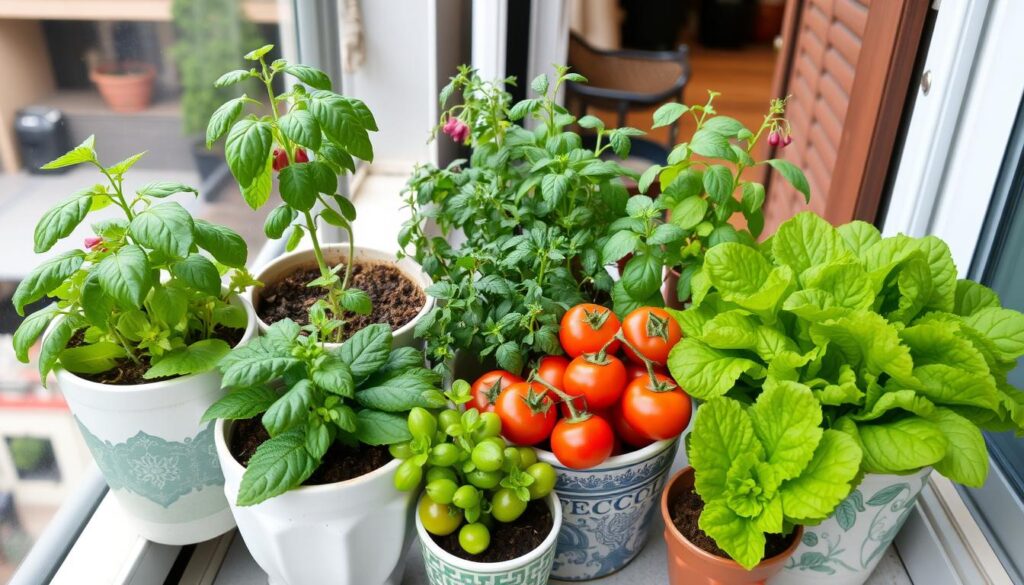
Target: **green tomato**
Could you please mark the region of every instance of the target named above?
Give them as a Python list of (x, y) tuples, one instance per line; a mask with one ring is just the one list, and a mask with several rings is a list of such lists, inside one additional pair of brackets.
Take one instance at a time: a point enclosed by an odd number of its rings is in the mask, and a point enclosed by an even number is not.
[(501, 488), (494, 493), (491, 500), (492, 508), (492, 514), (497, 521), (506, 523), (511, 522), (519, 518), (526, 509), (527, 503), (522, 500), (516, 495), (514, 491), (508, 488)]
[(455, 493), (459, 486), (454, 481), (447, 479), (436, 479), (427, 484), (426, 489), (427, 495), (435, 502), (441, 504), (451, 504)]
[(394, 484), (397, 489), (403, 491), (410, 491), (414, 489), (419, 485), (423, 475), (422, 468), (414, 463), (412, 460), (405, 460), (400, 465), (396, 471), (394, 479)]
[(389, 451), (393, 458), (405, 460), (412, 456), (412, 450), (409, 442), (403, 442), (390, 445)]
[(481, 426), (474, 432), (473, 437), (477, 442), (489, 437), (498, 437), (501, 433), (501, 421), (500, 416), (493, 412), (485, 412), (480, 415)]
[(443, 536), (451, 534), (458, 529), (463, 520), (463, 512), (449, 505), (436, 503), (428, 497), (421, 499), (418, 508), (419, 517), (426, 530), (432, 534)]
[(432, 438), (437, 430), (437, 419), (430, 412), (423, 408), (419, 407), (415, 407), (410, 410), (407, 423), (410, 432), (414, 438)]
[(465, 510), (479, 505), (481, 499), (480, 492), (474, 487), (470, 485), (463, 485), (456, 490), (452, 502), (458, 507)]
[(531, 465), (526, 469), (526, 473), (532, 476), (535, 480), (527, 487), (532, 500), (540, 499), (546, 497), (554, 488), (557, 478), (555, 471), (549, 463), (539, 462)]
[(503, 476), (500, 471), (493, 471), (487, 472), (477, 469), (465, 475), (470, 484), (480, 489), (485, 490), (493, 489), (498, 486)]
[(520, 464), (523, 469), (527, 468), (538, 461), (535, 449), (532, 447), (517, 447), (520, 455)]
[(506, 447), (504, 451), (504, 461), (503, 470), (508, 471), (514, 467), (519, 468), (521, 467), (521, 459), (519, 450), (514, 447)]
[(454, 470), (449, 467), (431, 467), (427, 470), (426, 479), (428, 483), (438, 479), (447, 479), (458, 484), (458, 478)]
[(439, 416), (440, 428), (444, 432), (447, 428), (455, 424), (460, 424), (461, 420), (460, 415), (457, 411), (449, 409), (441, 412)]
[(441, 443), (433, 447), (428, 458), (428, 463), (435, 466), (449, 467), (458, 462), (460, 453), (456, 445), (449, 443)]
[(479, 441), (479, 444), (489, 443), (499, 447), (502, 451), (506, 448), (507, 444), (502, 437), (498, 436), (499, 437), (487, 437)]
[(499, 447), (491, 442), (484, 442), (477, 445), (472, 452), (472, 462), (479, 470), (487, 472), (496, 471), (500, 470), (504, 462), (504, 457), (503, 448)]
[(459, 532), (459, 543), (463, 550), (470, 554), (479, 554), (485, 551), (489, 547), (490, 541), (490, 533), (487, 527), (481, 523), (465, 524)]

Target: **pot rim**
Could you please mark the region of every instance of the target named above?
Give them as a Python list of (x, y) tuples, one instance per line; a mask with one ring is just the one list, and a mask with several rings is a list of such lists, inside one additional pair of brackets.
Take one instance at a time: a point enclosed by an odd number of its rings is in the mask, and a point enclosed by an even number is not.
[(120, 74), (116, 73), (111, 73), (105, 70), (115, 65), (111, 63), (102, 63), (90, 68), (89, 74), (90, 78), (101, 77), (105, 79), (113, 78), (129, 80), (133, 80), (145, 78), (155, 77), (156, 73), (156, 67), (152, 64), (144, 61), (132, 60), (118, 61), (116, 64), (121, 66), (130, 65), (142, 69), (142, 71), (137, 72)]
[[(487, 563), (465, 560), (446, 551), (436, 544), (421, 522), (418, 512), (414, 513), (417, 534), (421, 542), (444, 562), (474, 572), (489, 574), (494, 574), (510, 571), (527, 565), (543, 555), (549, 548), (554, 547), (563, 522), (562, 506), (556, 492), (553, 490), (544, 498), (553, 516), (553, 524), (549, 533), (539, 545), (522, 556), (502, 562)], [(419, 501), (426, 496), (425, 490), (417, 500), (417, 509)]]
[[(267, 502), (293, 494), (297, 497), (303, 494), (314, 494), (353, 487), (357, 487), (362, 484), (376, 479), (380, 476), (392, 473), (403, 461), (395, 458), (384, 465), (370, 472), (348, 480), (324, 484), (304, 486), (293, 488), (280, 495), (270, 498)], [(247, 470), (236, 460), (227, 447), (226, 434), (230, 428), (227, 423), (234, 424), (235, 420), (216, 419), (214, 434), (215, 445), (221, 465), (230, 465), (240, 477)], [(229, 502), (232, 507), (236, 506), (235, 502)]]
[(584, 469), (578, 469), (568, 468), (559, 461), (553, 452), (535, 447), (539, 459), (559, 468), (575, 472), (608, 471), (612, 471), (632, 466), (653, 458), (672, 446), (680, 437), (673, 438), (654, 442), (647, 446), (632, 452), (610, 457), (599, 465)]
[[(686, 546), (695, 554), (708, 562), (731, 565), (743, 570), (747, 570), (734, 560), (716, 555), (704, 550), (685, 537), (675, 525), (668, 511), (668, 497), (673, 485), (685, 475), (694, 473), (694, 468), (688, 465), (677, 472), (670, 478), (662, 492), (660, 504), (661, 511), (665, 526), (665, 530)], [(772, 557), (761, 560), (754, 568), (769, 564), (781, 562), (792, 555), (800, 544), (804, 528), (803, 525), (797, 525), (791, 544), (782, 552)]]
[[(361, 251), (367, 252), (391, 258), (391, 262), (423, 291), (425, 298), (425, 302), (417, 314), (407, 323), (401, 327), (392, 331), (392, 335), (396, 337), (413, 329), (420, 320), (434, 307), (435, 300), (425, 291), (433, 282), (429, 275), (411, 257), (407, 257), (418, 268), (418, 274), (415, 278), (410, 276), (398, 266), (398, 260), (395, 253), (365, 246), (355, 245), (356, 255)], [(307, 255), (312, 258), (314, 253), (312, 249), (299, 249), (278, 256), (261, 267), (253, 277), (267, 285), (261, 278), (269, 269)], [(247, 295), (255, 315), (256, 323), (262, 332), (271, 326), (263, 321), (255, 310), (258, 287), (249, 287)], [(347, 251), (348, 243), (327, 243), (320, 247), (324, 251), (339, 249)], [(328, 348), (341, 344), (327, 343)]]
[[(137, 393), (163, 390), (170, 387), (186, 384), (199, 377), (206, 376), (216, 372), (216, 367), (207, 371), (181, 376), (166, 380), (127, 385), (117, 385), (105, 384), (91, 381), (66, 370), (58, 364), (54, 372), (58, 379), (65, 377), (73, 379), (75, 384), (94, 392), (108, 392), (121, 394), (130, 393)], [(257, 319), (254, 310), (246, 299), (238, 294), (231, 295), (231, 301), (239, 303), (247, 312), (247, 324), (241, 339), (232, 349), (239, 347), (247, 343), (256, 335), (257, 327)]]

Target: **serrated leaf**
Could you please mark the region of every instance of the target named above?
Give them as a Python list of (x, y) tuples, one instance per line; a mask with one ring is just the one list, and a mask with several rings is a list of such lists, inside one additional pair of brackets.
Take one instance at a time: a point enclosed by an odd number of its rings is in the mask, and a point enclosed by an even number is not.
[(248, 250), (245, 241), (240, 235), (229, 228), (197, 219), (194, 223), (194, 235), (197, 245), (210, 253), (220, 263), (233, 268), (243, 268), (247, 262)]
[(260, 120), (244, 119), (235, 123), (228, 133), (225, 149), (226, 158), (230, 169), (241, 187), (245, 188), (250, 186), (255, 178), (266, 168), (273, 140), (270, 124)]
[(261, 420), (271, 437), (279, 435), (305, 422), (309, 415), (309, 410), (313, 403), (313, 395), (314, 389), (312, 383), (304, 378), (289, 389), (267, 409)]
[(860, 470), (861, 450), (855, 441), (847, 434), (831, 429), (824, 431), (811, 459), (798, 477), (784, 483), (780, 490), (785, 515), (789, 518), (812, 522), (827, 518), (839, 504), (849, 495), (852, 482)]
[(671, 102), (663, 105), (658, 108), (653, 115), (653, 129), (674, 124), (683, 114), (687, 112), (689, 108), (685, 105), (679, 103)]
[(42, 298), (57, 287), (82, 267), (85, 254), (80, 250), (71, 250), (58, 255), (45, 261), (30, 272), (18, 285), (11, 299), (18, 314), (24, 316), (24, 307)]
[(256, 77), (256, 73), (251, 70), (238, 69), (224, 73), (214, 82), (214, 87), (219, 88), (227, 87), (254, 77)]
[(214, 370), (221, 359), (230, 352), (231, 348), (226, 341), (219, 339), (206, 339), (192, 343), (186, 347), (174, 350), (154, 360), (149, 370), (144, 374), (144, 378), (150, 379), (194, 374)]
[(331, 80), (327, 74), (320, 70), (309, 66), (298, 64), (288, 64), (282, 70), (292, 75), (307, 85), (314, 88), (322, 90), (332, 90)]
[(209, 407), (202, 417), (201, 422), (206, 422), (217, 419), (233, 420), (246, 419), (250, 418), (265, 411), (277, 400), (278, 394), (266, 386), (255, 386), (234, 390), (230, 392)]
[(206, 145), (208, 149), (218, 140), (225, 135), (241, 114), (247, 97), (243, 96), (227, 101), (216, 109), (212, 115), (206, 129)]
[(354, 288), (348, 288), (343, 291), (339, 299), (341, 304), (344, 309), (359, 315), (369, 315), (372, 311), (372, 303), (370, 298), (364, 291)]
[(313, 93), (313, 97), (308, 103), (309, 110), (329, 139), (352, 155), (368, 162), (372, 162), (373, 150), (369, 139), (366, 114), (360, 112), (353, 100), (328, 92), (318, 90)]
[(91, 135), (78, 146), (63, 155), (41, 167), (42, 170), (48, 170), (66, 167), (88, 162), (96, 162), (96, 154), (94, 148), (95, 137)]
[(322, 134), (320, 127), (313, 115), (308, 110), (293, 110), (278, 120), (278, 125), (282, 132), (288, 139), (297, 144), (308, 147), (314, 150), (318, 150), (321, 144)]
[(640, 235), (631, 231), (621, 230), (613, 233), (605, 244), (602, 249), (602, 263), (606, 265), (616, 262), (620, 259), (635, 251), (640, 241)]
[(338, 351), (340, 357), (348, 364), (354, 378), (358, 382), (366, 378), (387, 362), (392, 346), (392, 336), (390, 327), (385, 324), (373, 324), (363, 328), (342, 344)]
[(181, 183), (169, 181), (156, 181), (145, 185), (137, 191), (138, 195), (146, 197), (163, 198), (179, 193), (190, 193), (194, 195), (198, 195), (198, 190), (190, 186)]
[(35, 229), (34, 236), (34, 252), (43, 253), (49, 251), (57, 241), (66, 237), (82, 222), (91, 209), (91, 190), (83, 190), (73, 195), (45, 213), (40, 220)]
[(194, 289), (213, 296), (219, 296), (221, 291), (221, 280), (219, 272), (214, 264), (202, 254), (192, 254), (186, 258), (173, 263), (170, 267), (171, 274)]
[(236, 505), (248, 506), (257, 504), (300, 485), (315, 471), (319, 462), (308, 453), (305, 446), (306, 440), (304, 429), (299, 428), (274, 437), (260, 445), (250, 460), (240, 483)]
[(733, 177), (730, 170), (726, 167), (722, 165), (712, 165), (704, 171), (702, 180), (704, 188), (711, 199), (720, 205), (725, 204), (728, 200), (732, 198), (733, 186)]
[(395, 414), (382, 412), (370, 409), (363, 409), (356, 414), (356, 438), (362, 443), (369, 445), (388, 445), (407, 441), (411, 439), (407, 424), (406, 417)]
[(173, 258), (183, 258), (187, 256), (194, 240), (194, 223), (192, 217), (179, 203), (171, 201), (153, 206), (137, 214), (132, 220), (129, 226), (129, 234), (137, 243)]
[(136, 245), (128, 245), (112, 253), (99, 262), (93, 269), (103, 291), (117, 302), (120, 306), (128, 308), (136, 308), (141, 306), (152, 285), (152, 278), (149, 261), (144, 251)]

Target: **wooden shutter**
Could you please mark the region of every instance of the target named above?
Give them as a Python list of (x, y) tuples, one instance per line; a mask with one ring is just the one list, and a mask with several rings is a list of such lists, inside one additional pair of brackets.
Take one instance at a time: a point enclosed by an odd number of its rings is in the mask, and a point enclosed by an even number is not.
[(777, 65), (774, 87), (776, 96), (790, 95), (788, 117), (792, 125), (793, 141), (788, 147), (775, 149), (773, 156), (787, 159), (805, 170), (813, 196), (810, 205), (775, 172), (769, 179), (766, 206), (766, 233), (772, 233), (777, 225), (800, 210), (809, 208), (837, 224), (860, 218), (873, 223), (877, 213), (929, 5), (927, 0), (787, 0), (782, 52)]

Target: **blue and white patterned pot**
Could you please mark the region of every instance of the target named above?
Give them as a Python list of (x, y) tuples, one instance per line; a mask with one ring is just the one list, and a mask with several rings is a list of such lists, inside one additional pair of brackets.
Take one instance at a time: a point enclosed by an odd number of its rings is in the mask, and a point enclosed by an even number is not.
[(553, 465), (558, 476), (555, 490), (562, 504), (564, 519), (552, 572), (552, 578), (569, 581), (582, 581), (602, 577), (625, 567), (643, 548), (649, 535), (649, 524), (655, 511), (678, 447), (678, 438), (655, 443), (634, 452), (613, 457), (597, 467), (584, 470), (569, 469), (561, 465), (552, 453), (538, 449), (538, 458)]
[(449, 553), (437, 545), (426, 531), (416, 513), (416, 528), (422, 548), (428, 578), (431, 585), (543, 585), (548, 583), (555, 554), (556, 541), (563, 521), (562, 508), (556, 495), (552, 492), (545, 500), (553, 516), (553, 526), (551, 532), (537, 548), (519, 558), (497, 563), (481, 563), (464, 560)]
[(775, 585), (814, 585), (825, 583), (832, 585), (861, 585), (866, 582), (913, 509), (919, 494), (927, 483), (932, 468), (926, 468), (909, 475), (893, 475), (867, 474), (862, 482), (836, 509), (833, 515), (818, 525), (806, 527), (800, 545), (771, 584)]

